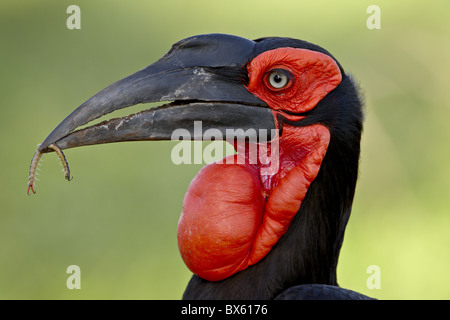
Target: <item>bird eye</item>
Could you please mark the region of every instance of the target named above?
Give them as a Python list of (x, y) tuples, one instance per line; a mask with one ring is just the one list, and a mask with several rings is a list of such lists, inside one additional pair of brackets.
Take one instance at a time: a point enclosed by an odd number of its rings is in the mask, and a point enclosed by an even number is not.
[(288, 71), (281, 69), (276, 69), (269, 72), (266, 77), (266, 81), (271, 88), (277, 90), (282, 89), (289, 85), (291, 81), (292, 75)]

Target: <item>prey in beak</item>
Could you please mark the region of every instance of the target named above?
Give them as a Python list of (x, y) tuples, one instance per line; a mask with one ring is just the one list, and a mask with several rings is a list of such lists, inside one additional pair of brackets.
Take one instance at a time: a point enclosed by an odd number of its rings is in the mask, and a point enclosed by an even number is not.
[[(160, 140), (171, 140), (173, 130), (183, 128), (189, 131), (193, 140), (201, 140), (202, 136), (194, 133), (194, 121), (202, 121), (202, 130), (217, 129), (225, 135), (226, 129), (240, 129), (244, 132), (249, 129), (255, 129), (257, 133), (262, 129), (269, 134), (276, 129), (275, 119), (271, 110), (266, 103), (247, 90), (248, 78), (246, 65), (254, 54), (255, 41), (229, 35), (217, 34), (210, 34), (191, 37), (174, 44), (170, 51), (159, 60), (147, 67), (131, 75), (112, 84), (96, 94), (76, 109), (57, 126), (39, 146), (31, 163), (28, 193), (35, 192), (33, 185), (38, 162), (43, 153), (56, 151), (64, 164), (66, 179), (70, 179), (70, 173), (62, 150), (82, 146), (127, 141)], [(138, 104), (164, 101), (163, 105), (120, 118), (116, 118), (77, 130), (81, 126), (88, 124), (92, 121), (111, 112)], [(263, 137), (268, 142), (272, 137)]]

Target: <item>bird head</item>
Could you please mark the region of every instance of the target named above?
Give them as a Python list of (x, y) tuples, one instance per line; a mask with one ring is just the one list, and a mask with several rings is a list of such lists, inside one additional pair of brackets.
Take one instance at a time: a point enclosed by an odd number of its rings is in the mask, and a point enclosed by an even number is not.
[[(334, 282), (333, 275), (355, 188), (361, 129), (361, 104), (354, 84), (334, 57), (321, 47), (301, 40), (274, 37), (251, 40), (224, 34), (209, 34), (191, 37), (177, 42), (166, 55), (151, 65), (110, 85), (86, 101), (59, 124), (39, 147), (39, 152), (52, 152), (54, 144), (60, 149), (123, 141), (169, 140), (174, 138), (174, 131), (181, 128), (194, 140), (201, 140), (213, 130), (235, 146), (237, 153), (204, 167), (192, 181), (186, 194), (178, 227), (178, 240), (181, 257), (200, 283), (220, 283), (252, 272), (262, 277), (270, 277), (269, 273), (290, 275), (273, 282), (297, 282), (306, 277), (313, 281)], [(111, 112), (137, 104), (162, 101), (161, 106), (123, 117), (109, 120), (77, 130), (77, 128)], [(300, 271), (286, 271), (287, 266), (262, 268), (274, 265), (274, 259), (286, 264), (289, 249)], [(325, 271), (308, 271), (307, 259), (321, 263)], [(200, 132), (194, 125), (201, 121)]]

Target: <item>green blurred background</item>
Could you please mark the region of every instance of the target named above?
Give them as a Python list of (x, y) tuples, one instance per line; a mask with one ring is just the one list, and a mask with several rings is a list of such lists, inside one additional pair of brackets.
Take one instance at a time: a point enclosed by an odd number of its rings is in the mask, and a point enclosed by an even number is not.
[[(109, 84), (148, 65), (167, 52), (174, 42), (192, 35), (217, 32), (234, 34), (252, 39), (265, 36), (285, 36), (303, 39), (324, 46), (358, 79), (366, 98), (366, 120), (363, 138), (360, 174), (353, 211), (347, 230), (338, 268), (339, 285), (382, 299), (450, 299), (450, 215), (449, 88), (450, 54), (450, 1), (234, 1), (184, 1), (180, 0), (154, 1), (59, 1), (3, 0), (0, 6), (0, 123), (2, 152), (0, 166), (0, 299), (179, 299), (191, 274), (179, 256), (176, 240), (176, 227), (185, 191), (201, 165), (175, 166), (170, 159), (170, 151), (176, 142), (126, 143), (81, 148), (65, 152), (75, 179), (69, 183), (65, 181), (55, 154), (45, 156), (36, 195), (26, 196), (29, 165), (36, 147), (59, 122), (81, 103)], [(366, 27), (367, 7), (375, 3), (381, 7), (381, 30), (370, 30)], [(67, 8), (71, 3), (81, 7), (81, 30), (66, 29)], [(81, 290), (68, 290), (66, 268), (73, 263), (81, 267)], [(366, 268), (375, 264), (381, 269), (381, 289), (368, 289)]]

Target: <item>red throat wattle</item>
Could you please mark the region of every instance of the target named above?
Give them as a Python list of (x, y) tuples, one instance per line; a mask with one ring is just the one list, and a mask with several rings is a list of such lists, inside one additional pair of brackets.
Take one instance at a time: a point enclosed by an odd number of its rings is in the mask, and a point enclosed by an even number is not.
[[(279, 157), (270, 161), (277, 161), (277, 171), (267, 175), (262, 164), (252, 164), (247, 161), (237, 161), (246, 157), (239, 154), (230, 156), (225, 160), (205, 166), (191, 182), (183, 203), (183, 209), (178, 225), (178, 245), (183, 260), (189, 269), (203, 279), (214, 281), (222, 280), (256, 263), (265, 257), (276, 243), (287, 231), (293, 218), (297, 214), (310, 185), (318, 174), (330, 140), (329, 130), (321, 124), (299, 127), (284, 125), (282, 136), (277, 138)], [(304, 116), (294, 116), (314, 108), (316, 104), (341, 82), (341, 74), (339, 68), (333, 59), (324, 54), (304, 49), (281, 48), (264, 52), (251, 61), (247, 68), (250, 81), (246, 89), (270, 105), (275, 118), (279, 112), (288, 120), (298, 120)], [(284, 89), (272, 89), (267, 82), (267, 75), (274, 69), (283, 69), (292, 76)]]

